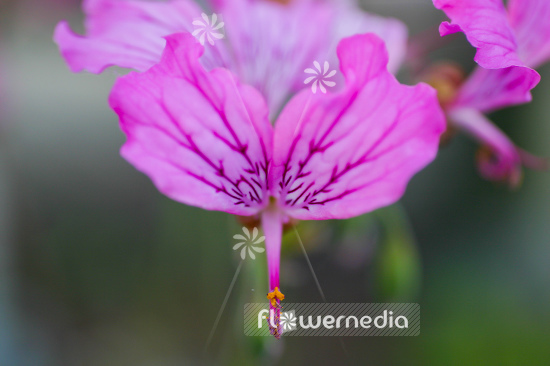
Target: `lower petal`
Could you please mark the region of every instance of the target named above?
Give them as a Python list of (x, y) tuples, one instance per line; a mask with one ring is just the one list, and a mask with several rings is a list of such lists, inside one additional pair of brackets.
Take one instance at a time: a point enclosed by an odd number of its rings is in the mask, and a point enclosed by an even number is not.
[(467, 107), (484, 112), (490, 112), (501, 108), (530, 102), (532, 99), (531, 90), (540, 82), (540, 75), (534, 70), (523, 67), (512, 67), (495, 70), (491, 70), (477, 67), (461, 87), (454, 103), (455, 107)]
[(119, 116), (122, 129), (128, 138), (121, 151), (122, 155), (139, 170), (148, 175), (163, 194), (179, 202), (211, 210), (223, 211), (238, 215), (248, 216), (257, 214), (269, 203), (267, 175), (272, 148), (272, 129), (267, 118), (267, 109), (261, 95), (253, 89), (240, 83), (228, 70), (221, 68), (208, 72), (200, 65), (199, 60), (203, 47), (188, 33), (167, 36), (167, 46), (160, 63), (143, 73), (132, 73), (118, 79), (111, 93), (110, 105)]
[(346, 86), (340, 92), (314, 95), (309, 91), (304, 91), (293, 98), (287, 105), (277, 120), (274, 141), (275, 150), (270, 175), (271, 194), (277, 198), (285, 213), (296, 219), (340, 219), (353, 217), (393, 203), (402, 196), (411, 177), (433, 160), (437, 153), (441, 134), (445, 128), (445, 119), (438, 102), (435, 90), (423, 83), (413, 87), (401, 85), (387, 70), (388, 56), (383, 40), (372, 33), (343, 39), (338, 48), (342, 73), (346, 78)]

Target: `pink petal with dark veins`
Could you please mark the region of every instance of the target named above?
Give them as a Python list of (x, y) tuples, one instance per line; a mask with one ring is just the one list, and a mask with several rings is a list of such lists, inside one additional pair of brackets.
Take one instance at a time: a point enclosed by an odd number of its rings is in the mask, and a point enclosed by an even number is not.
[(291, 100), (280, 116), (276, 126), (274, 160), (271, 178), (272, 195), (279, 197), (279, 203), (288, 215), (300, 219), (318, 219), (349, 218), (395, 202), (401, 197), (410, 178), (434, 159), (438, 150), (439, 138), (445, 128), (445, 120), (433, 88), (423, 84), (412, 87), (401, 85), (387, 70), (388, 56), (382, 40), (373, 34), (356, 36), (343, 40), (338, 47), (341, 69), (347, 80), (347, 86), (338, 94), (314, 95), (307, 89)]
[(268, 204), (267, 174), (272, 150), (272, 128), (267, 118), (267, 108), (261, 95), (251, 87), (240, 84), (234, 75), (224, 69), (216, 69), (208, 73), (198, 62), (204, 48), (189, 34), (175, 34), (167, 38), (167, 47), (160, 64), (143, 73), (132, 73), (117, 80), (110, 97), (110, 105), (119, 116), (121, 127), (128, 139), (121, 151), (122, 155), (138, 169), (148, 175), (162, 193), (177, 201), (211, 210), (218, 210), (240, 215), (253, 215)]

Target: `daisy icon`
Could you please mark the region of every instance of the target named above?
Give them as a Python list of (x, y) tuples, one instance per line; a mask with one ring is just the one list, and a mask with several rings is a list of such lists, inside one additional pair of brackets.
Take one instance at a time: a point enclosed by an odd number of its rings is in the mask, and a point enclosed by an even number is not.
[(247, 253), (253, 261), (256, 257), (254, 252), (261, 253), (265, 252), (265, 248), (257, 246), (265, 241), (265, 236), (258, 237), (258, 228), (254, 227), (251, 234), (247, 227), (243, 227), (242, 230), (244, 235), (240, 234), (233, 235), (233, 238), (242, 241), (233, 246), (233, 250), (241, 250), (240, 255), (243, 260), (246, 259)]
[(206, 13), (202, 13), (201, 18), (197, 19), (192, 22), (195, 28), (192, 35), (198, 39), (200, 43), (204, 46), (206, 41), (213, 46), (216, 40), (224, 39), (224, 34), (219, 31), (224, 28), (224, 22), (217, 23), (218, 21), (218, 15), (214, 13), (210, 18)]
[(311, 68), (307, 68), (305, 71), (306, 74), (313, 74), (313, 76), (308, 77), (304, 82), (306, 85), (313, 82), (311, 88), (313, 93), (316, 94), (318, 88), (322, 93), (326, 94), (327, 90), (326, 87), (333, 87), (337, 84), (333, 81), (325, 80), (333, 77), (336, 73), (336, 69), (329, 72), (330, 66), (328, 61), (325, 61), (322, 69), (320, 64), (318, 61), (314, 61), (314, 65), (315, 69)]
[(297, 318), (295, 315), (294, 311), (289, 311), (291, 312), (283, 312), (280, 317), (280, 323), (283, 328), (283, 330), (287, 332), (290, 331), (295, 330), (297, 326)]

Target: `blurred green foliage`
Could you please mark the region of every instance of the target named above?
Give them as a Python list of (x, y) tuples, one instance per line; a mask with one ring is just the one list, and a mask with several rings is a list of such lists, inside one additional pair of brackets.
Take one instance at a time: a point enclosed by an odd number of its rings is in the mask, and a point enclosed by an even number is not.
[(400, 206), (394, 205), (374, 212), (383, 230), (375, 260), (376, 291), (377, 299), (381, 302), (415, 302), (421, 285), (421, 262), (412, 230), (404, 211)]

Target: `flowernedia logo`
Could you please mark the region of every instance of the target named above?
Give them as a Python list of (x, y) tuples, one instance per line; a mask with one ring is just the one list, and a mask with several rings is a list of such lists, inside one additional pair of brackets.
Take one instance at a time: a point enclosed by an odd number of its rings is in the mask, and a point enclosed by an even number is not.
[(329, 79), (336, 75), (337, 71), (333, 70), (329, 72), (330, 68), (329, 61), (324, 61), (324, 65), (323, 69), (318, 61), (314, 61), (314, 65), (315, 69), (311, 68), (307, 68), (304, 72), (307, 74), (312, 74), (313, 76), (308, 77), (304, 82), (306, 85), (312, 83), (311, 89), (314, 94), (316, 94), (318, 89), (324, 94), (328, 93), (326, 87), (333, 88), (336, 84), (336, 82), (328, 80)]
[(195, 19), (192, 23), (194, 26), (193, 36), (196, 37), (203, 46), (205, 45), (206, 41), (212, 46), (214, 46), (216, 40), (219, 40), (224, 38), (222, 31), (224, 27), (224, 22), (218, 22), (219, 15), (213, 13), (210, 17), (206, 14), (202, 12), (201, 18)]
[[(307, 320), (301, 315), (298, 317), (295, 316), (295, 311), (283, 312), (280, 318), (280, 322), (285, 332), (291, 331), (297, 329), (297, 319), (302, 329), (314, 329), (323, 328), (327, 329), (352, 328), (357, 328), (361, 327), (367, 329), (374, 327), (379, 329), (390, 328), (409, 329), (409, 322), (406, 316), (401, 315), (394, 318), (393, 311), (384, 310), (382, 314), (373, 318), (367, 315), (359, 318), (352, 315), (348, 316), (342, 315), (338, 316), (328, 315), (322, 316), (317, 314), (316, 321), (312, 315), (307, 316)], [(274, 310), (263, 309), (258, 314), (258, 328), (262, 328), (265, 322), (267, 313), (270, 313), (269, 320), (271, 326), (276, 328), (274, 317)]]
[[(283, 327), (283, 332), (288, 332), (296, 329), (297, 325), (297, 319), (294, 311), (290, 311), (288, 312), (283, 312), (280, 317), (280, 322)], [(273, 316), (274, 311), (272, 309), (270, 312), (270, 322), (272, 325), (275, 329), (275, 325), (273, 319), (274, 314)], [(261, 323), (259, 321), (258, 326), (261, 327)]]
[[(303, 303), (299, 304), (285, 304), (284, 309), (293, 309), (281, 312), (280, 323), (283, 329), (283, 335), (290, 336), (417, 336), (420, 332), (420, 310), (418, 304), (385, 303), (368, 303), (362, 304), (328, 303), (310, 304)], [(244, 313), (245, 336), (269, 336), (269, 325), (276, 328), (274, 311), (266, 308), (264, 303), (245, 304)]]
[(245, 260), (248, 252), (248, 256), (253, 260), (256, 259), (254, 252), (260, 253), (264, 253), (265, 249), (259, 246), (265, 241), (265, 236), (258, 237), (259, 232), (258, 228), (254, 227), (252, 233), (245, 227), (242, 227), (243, 234), (237, 234), (232, 237), (240, 242), (233, 246), (233, 250), (241, 250), (240, 255), (243, 260)]

